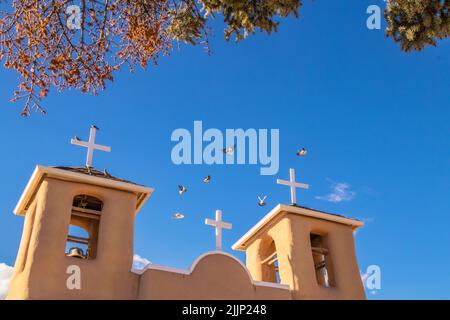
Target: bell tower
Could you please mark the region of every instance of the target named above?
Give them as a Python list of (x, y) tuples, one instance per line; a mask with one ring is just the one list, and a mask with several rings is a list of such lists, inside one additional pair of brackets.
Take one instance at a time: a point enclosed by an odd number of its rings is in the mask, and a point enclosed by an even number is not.
[(246, 264), (254, 280), (286, 284), (290, 286), (293, 299), (365, 299), (365, 293), (360, 275), (355, 252), (353, 231), (364, 224), (360, 221), (318, 211), (294, 205), (278, 205), (239, 240), (233, 246), (233, 250), (246, 251)]
[[(89, 167), (53, 167), (37, 166), (15, 210), (15, 214), (25, 217), (23, 233), (11, 283), (8, 299), (134, 299), (137, 292), (138, 280), (136, 275), (130, 272), (133, 256), (134, 217), (152, 193), (153, 189), (141, 186), (109, 175), (106, 171), (102, 172)], [(80, 287), (75, 289), (68, 286), (69, 271), (75, 267), (79, 271)]]

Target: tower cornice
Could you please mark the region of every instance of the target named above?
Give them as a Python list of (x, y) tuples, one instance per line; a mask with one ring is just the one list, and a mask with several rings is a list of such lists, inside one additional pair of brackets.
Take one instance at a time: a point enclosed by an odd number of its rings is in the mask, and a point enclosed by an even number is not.
[(154, 191), (155, 189), (135, 184), (131, 182), (114, 177), (110, 175), (105, 171), (103, 172), (90, 168), (58, 167), (50, 167), (41, 165), (37, 165), (33, 173), (14, 210), (15, 215), (25, 215), (29, 206), (41, 184), (45, 178), (51, 178), (65, 181), (88, 184), (103, 187), (129, 192), (136, 194), (138, 200), (135, 210), (136, 215)]

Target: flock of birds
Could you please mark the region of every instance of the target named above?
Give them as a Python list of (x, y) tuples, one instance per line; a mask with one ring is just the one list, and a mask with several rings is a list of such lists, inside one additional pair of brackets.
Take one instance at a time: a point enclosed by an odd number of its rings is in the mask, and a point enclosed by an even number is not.
[[(234, 155), (236, 145), (233, 145), (233, 146), (226, 148), (225, 147), (222, 151), (225, 155), (230, 156)], [(261, 208), (262, 207), (266, 206), (266, 201), (268, 197), (266, 194), (262, 199), (259, 195), (257, 198), (258, 198), (258, 204)], [(189, 190), (183, 185), (179, 185), (178, 188), (178, 192), (180, 196), (181, 196), (187, 192)], [(175, 220), (185, 219), (185, 215), (181, 213), (174, 213), (171, 217)], [(296, 155), (300, 157), (308, 155), (307, 154), (307, 150), (304, 148), (300, 148), (296, 153)], [(207, 176), (203, 178), (203, 183), (208, 184), (211, 182), (212, 178), (210, 175)]]

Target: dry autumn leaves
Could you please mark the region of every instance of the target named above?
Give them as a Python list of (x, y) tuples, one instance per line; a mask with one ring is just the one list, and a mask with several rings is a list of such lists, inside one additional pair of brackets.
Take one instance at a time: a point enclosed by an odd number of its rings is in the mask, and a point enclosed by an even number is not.
[(0, 56), (6, 68), (16, 70), (21, 76), (22, 80), (14, 94), (13, 102), (22, 99), (26, 102), (21, 114), (26, 116), (33, 110), (44, 111), (39, 102), (47, 95), (51, 86), (59, 90), (74, 88), (86, 93), (98, 93), (99, 89), (104, 89), (106, 81), (113, 79), (113, 72), (125, 64), (131, 68), (137, 64), (145, 67), (150, 61), (154, 62), (161, 53), (167, 53), (170, 47), (170, 40), (167, 31), (167, 23), (170, 14), (166, 1), (107, 1), (102, 2), (86, 0), (81, 1), (81, 30), (69, 30), (66, 23), (69, 16), (65, 9), (75, 1), (22, 0), (13, 2), (13, 11), (5, 14), (0, 21)]
[[(132, 71), (136, 66), (146, 67), (150, 63), (155, 63), (160, 56), (169, 54), (174, 43), (202, 44), (208, 48), (209, 20), (220, 15), (225, 23), (224, 35), (227, 40), (231, 38), (241, 40), (257, 30), (269, 33), (276, 31), (280, 17), (297, 16), (302, 0), (128, 0), (14, 0), (0, 2), (0, 42), (0, 58), (4, 63), (5, 68), (15, 70), (20, 76), (20, 82), (12, 100), (25, 102), (21, 114), (27, 116), (33, 111), (45, 112), (41, 105), (42, 99), (46, 97), (52, 87), (60, 91), (68, 89), (76, 89), (86, 93), (96, 94), (105, 87), (107, 82), (112, 80), (114, 72), (124, 67)], [(411, 3), (419, 0), (393, 0), (389, 2), (399, 5), (386, 14), (391, 27), (389, 36), (401, 42), (411, 41), (411, 31), (405, 31), (405, 27), (428, 31), (427, 36), (418, 43), (405, 47), (420, 49), (423, 42), (428, 43), (435, 38), (427, 24), (437, 28), (448, 27), (448, 9), (450, 1), (434, 0), (422, 2), (421, 10), (429, 13), (431, 8), (438, 18), (428, 14), (425, 27), (420, 29), (422, 12), (412, 10)], [(80, 28), (69, 28), (67, 22), (71, 13), (66, 9), (74, 4), (80, 8), (79, 17)], [(448, 28), (440, 29), (439, 38), (448, 36)]]
[[(233, 1), (209, 0), (201, 2), (194, 0), (171, 1), (163, 0), (142, 0), (136, 1), (114, 0), (81, 0), (77, 1), (57, 0), (15, 0), (1, 5), (10, 11), (1, 12), (0, 29), (0, 56), (6, 68), (16, 70), (20, 75), (21, 81), (12, 101), (24, 100), (22, 115), (27, 116), (34, 110), (45, 112), (40, 104), (52, 86), (60, 91), (72, 88), (83, 92), (96, 94), (105, 87), (107, 81), (113, 79), (113, 73), (124, 66), (131, 70), (138, 65), (145, 67), (150, 63), (156, 63), (159, 56), (168, 54), (174, 43), (181, 41), (191, 44), (203, 43), (207, 47), (208, 35), (206, 21), (217, 13), (222, 13), (228, 26), (224, 33), (227, 40), (234, 35), (239, 40), (258, 29), (268, 32), (275, 31), (278, 23), (272, 20), (276, 17), (296, 14), (301, 3), (300, 0), (266, 0), (264, 6), (258, 1), (242, 6), (246, 2), (241, 0)], [(72, 4), (80, 7), (80, 29), (68, 28), (67, 23), (70, 14), (66, 10)]]

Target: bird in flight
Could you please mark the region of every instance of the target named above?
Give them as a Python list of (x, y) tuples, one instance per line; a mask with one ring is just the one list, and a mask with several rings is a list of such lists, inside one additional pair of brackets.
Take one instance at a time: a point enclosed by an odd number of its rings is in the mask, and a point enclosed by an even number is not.
[(227, 148), (225, 148), (221, 151), (224, 151), (222, 152), (229, 156), (233, 155), (235, 151), (235, 145), (234, 145), (232, 146), (231, 146)]
[(185, 216), (183, 214), (179, 213), (176, 213), (172, 215), (172, 219), (177, 220), (183, 219)]
[(211, 181), (212, 177), (210, 175), (206, 176), (204, 179), (203, 177), (203, 182), (207, 184), (208, 183)]
[(266, 202), (265, 202), (267, 198), (267, 196), (264, 196), (264, 197), (262, 200), (261, 197), (258, 196), (259, 203), (257, 204), (261, 207), (262, 207), (266, 205)]
[(178, 191), (180, 195), (183, 195), (186, 191), (187, 193), (187, 190), (185, 186), (181, 185), (178, 186), (179, 191)]
[(306, 156), (307, 152), (308, 151), (304, 148), (301, 149), (296, 152), (297, 156)]

